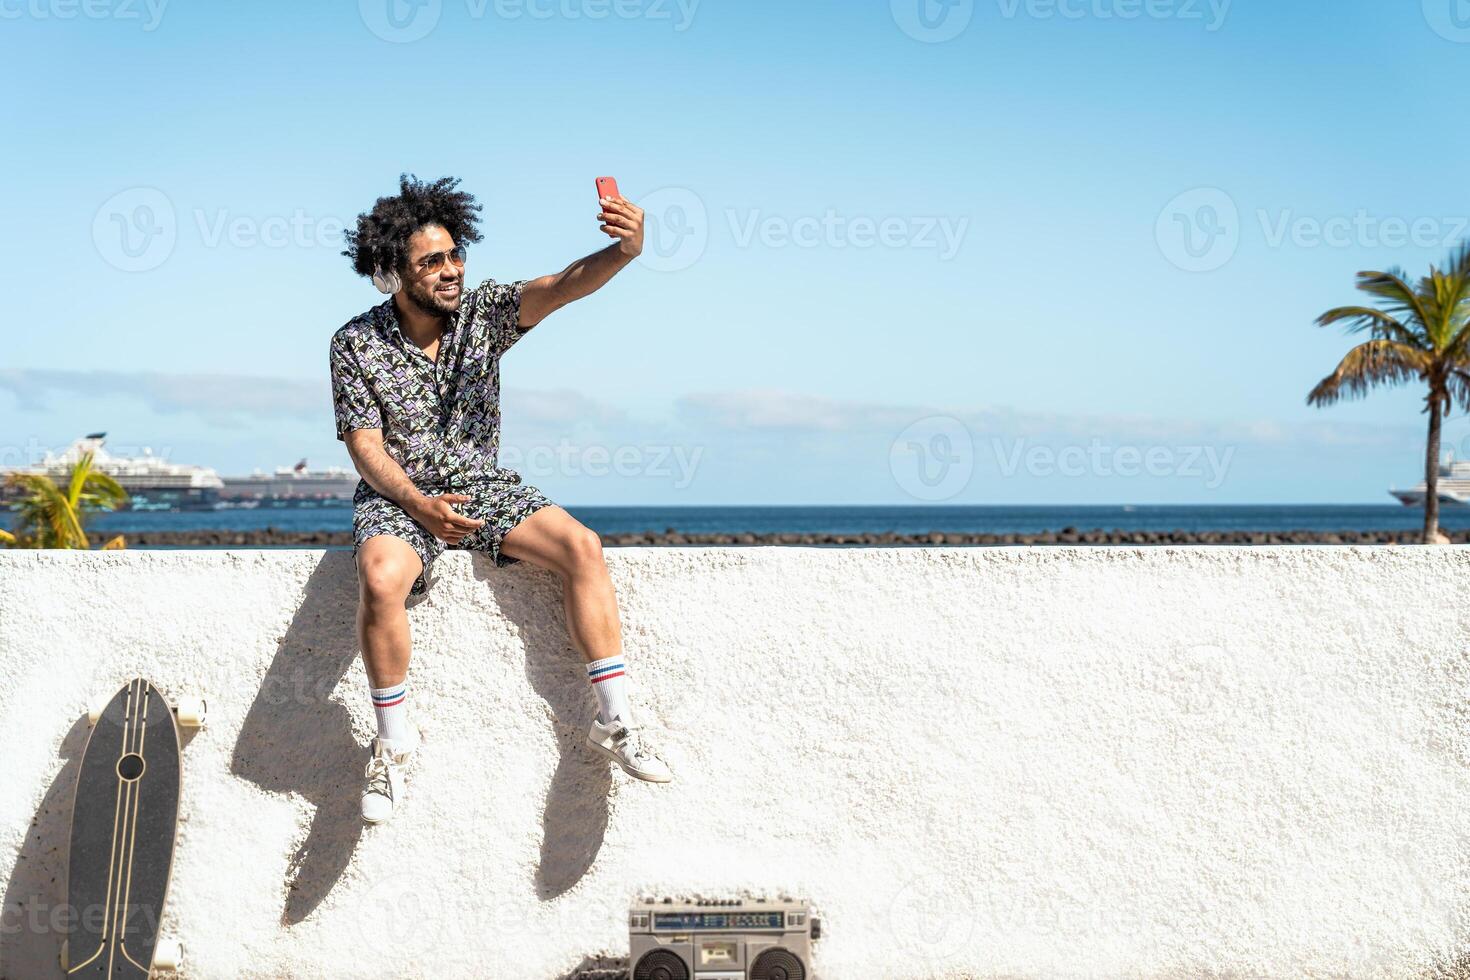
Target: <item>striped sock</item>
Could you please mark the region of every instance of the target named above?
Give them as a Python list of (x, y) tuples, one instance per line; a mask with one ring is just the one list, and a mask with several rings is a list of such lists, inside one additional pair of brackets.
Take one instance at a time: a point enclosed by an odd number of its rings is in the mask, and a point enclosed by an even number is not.
[(410, 728), (408, 723), (406, 705), (406, 682), (384, 688), (371, 688), (370, 692), (376, 718), (379, 738), (390, 740), (409, 738)]
[(626, 687), (626, 674), (623, 657), (619, 655), (587, 663), (586, 668), (590, 683), (598, 699), (601, 719), (604, 724), (610, 722), (614, 716), (620, 716), (625, 723), (631, 724), (632, 720)]

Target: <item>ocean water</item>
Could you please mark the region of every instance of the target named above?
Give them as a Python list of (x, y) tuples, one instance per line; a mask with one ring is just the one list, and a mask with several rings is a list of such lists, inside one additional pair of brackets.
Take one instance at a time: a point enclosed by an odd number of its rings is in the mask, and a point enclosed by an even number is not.
[[(588, 527), (605, 534), (676, 530), (682, 533), (801, 533), (824, 534), (961, 532), (1002, 534), (1059, 531), (1070, 526), (1080, 530), (1283, 531), (1412, 530), (1422, 526), (1422, 509), (1388, 505), (1245, 505), (1027, 506), (566, 506), (567, 510)], [(349, 504), (248, 510), (202, 511), (134, 511), (96, 516), (88, 525), (92, 530), (116, 532), (215, 530), (350, 531), (353, 518)], [(1470, 508), (1441, 510), (1441, 524), (1448, 529), (1470, 529)]]

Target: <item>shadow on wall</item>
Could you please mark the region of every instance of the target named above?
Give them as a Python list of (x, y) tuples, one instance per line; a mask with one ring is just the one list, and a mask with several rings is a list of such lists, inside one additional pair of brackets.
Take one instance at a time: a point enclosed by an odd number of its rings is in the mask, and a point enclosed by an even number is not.
[(576, 968), (555, 978), (555, 980), (628, 980), (630, 965), (627, 957), (588, 956), (583, 958)]
[(359, 806), (359, 780), (366, 754), (353, 735), (351, 719), (345, 707), (331, 696), (358, 654), (355, 636), (356, 575), (351, 552), (327, 552), (308, 578), (301, 602), (281, 641), (244, 723), (231, 760), (231, 773), (271, 792), (302, 795), (315, 809), (308, 832), (293, 854), (284, 883), (283, 924), (300, 923), (322, 902), (347, 867), (363, 830)]
[[(232, 759), (231, 772), (271, 792), (300, 795), (315, 807), (310, 828), (293, 855), (284, 880), (282, 923), (291, 926), (304, 920), (321, 904), (347, 868), (364, 829), (359, 810), (360, 777), (367, 753), (354, 737), (349, 712), (332, 695), (358, 655), (355, 633), (356, 575), (351, 552), (326, 552), (306, 582), (301, 603), (285, 633), (243, 725)], [(580, 658), (570, 646), (565, 628), (559, 585), (553, 574), (527, 567), (524, 574), (495, 573), (492, 560), (476, 555), (475, 578), (488, 584), (502, 613), (515, 624), (523, 642), (528, 680), (551, 709), (560, 758), (548, 792), (536, 888), (539, 899), (550, 900), (574, 886), (591, 866), (603, 843), (609, 814), (610, 764), (590, 753), (583, 740), (596, 708)]]
[(491, 557), (475, 554), (472, 567), (476, 581), (488, 583), (501, 613), (517, 627), (525, 653), (524, 666), (529, 683), (551, 710), (551, 734), (559, 749), (557, 766), (548, 789), (536, 884), (537, 898), (549, 901), (571, 889), (592, 866), (603, 844), (607, 828), (612, 777), (611, 763), (593, 754), (584, 741), (598, 706), (587, 680), (584, 659), (572, 648), (566, 627), (561, 586), (554, 573), (521, 562), (510, 576), (496, 568)]
[(12, 980), (59, 974), (59, 956), (67, 925), (64, 914), (65, 878), (72, 803), (81, 758), (90, 730), (86, 718), (81, 716), (63, 738), (58, 754), (66, 761), (46, 792), (32, 820), (5, 891), (3, 908), (0, 912), (0, 978)]
[[(67, 883), (66, 878), (72, 814), (78, 772), (91, 729), (86, 716), (79, 716), (63, 738), (58, 754), (65, 762), (43, 797), (23, 842), (0, 909), (0, 980), (16, 980), (60, 974), (59, 957), (71, 914), (66, 904)], [(186, 760), (189, 745), (198, 734), (198, 729), (185, 729), (180, 732), (180, 748)]]

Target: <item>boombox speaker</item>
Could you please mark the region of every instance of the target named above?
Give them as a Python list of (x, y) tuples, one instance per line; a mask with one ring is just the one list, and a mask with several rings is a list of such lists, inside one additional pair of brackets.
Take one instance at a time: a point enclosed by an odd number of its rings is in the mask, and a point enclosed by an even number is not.
[(806, 902), (731, 899), (678, 903), (666, 898), (641, 900), (630, 907), (630, 980), (816, 980), (812, 968), (812, 943), (820, 937), (820, 923)]

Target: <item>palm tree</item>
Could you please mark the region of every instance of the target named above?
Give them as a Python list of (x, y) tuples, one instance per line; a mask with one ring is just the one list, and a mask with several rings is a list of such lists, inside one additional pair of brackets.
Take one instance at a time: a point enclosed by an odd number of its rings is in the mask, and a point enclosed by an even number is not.
[[(50, 477), (39, 474), (12, 473), (5, 482), (20, 491), (19, 517), (14, 534), (3, 532), (6, 539), (20, 547), (86, 549), (90, 546), (84, 527), (89, 514), (99, 510), (113, 510), (128, 503), (129, 495), (112, 477), (93, 468), (93, 454), (88, 452), (71, 468), (65, 492)], [(120, 534), (103, 545), (104, 551), (126, 547)]]
[(1470, 405), (1470, 242), (1453, 253), (1445, 270), (1434, 267), (1411, 288), (1402, 269), (1359, 272), (1356, 288), (1377, 298), (1378, 306), (1349, 306), (1331, 309), (1316, 320), (1320, 327), (1345, 321), (1349, 335), (1367, 331), (1371, 337), (1348, 352), (1334, 372), (1317, 384), (1307, 396), (1308, 405), (1325, 406), (1344, 398), (1360, 398), (1377, 386), (1390, 386), (1417, 379), (1428, 387), (1425, 399), (1429, 423), (1426, 454), (1424, 543), (1445, 541), (1438, 529), (1438, 481), (1442, 420), (1457, 405), (1463, 409)]

